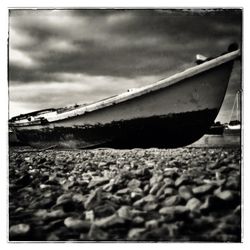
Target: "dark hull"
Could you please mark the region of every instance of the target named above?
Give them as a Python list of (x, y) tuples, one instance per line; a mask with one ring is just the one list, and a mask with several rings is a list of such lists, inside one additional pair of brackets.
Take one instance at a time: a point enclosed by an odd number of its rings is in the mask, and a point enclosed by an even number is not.
[(165, 116), (144, 118), (122, 121), (101, 125), (70, 127), (57, 127), (53, 128), (45, 127), (39, 130), (35, 129), (24, 130), (20, 133), (17, 133), (18, 138), (23, 141), (29, 142), (31, 146), (42, 148), (52, 147), (59, 148), (81, 148), (104, 147), (120, 148), (120, 149), (157, 147), (160, 148), (173, 148), (187, 145), (199, 139), (208, 129), (218, 112), (216, 109), (212, 110), (206, 110), (174, 114)]

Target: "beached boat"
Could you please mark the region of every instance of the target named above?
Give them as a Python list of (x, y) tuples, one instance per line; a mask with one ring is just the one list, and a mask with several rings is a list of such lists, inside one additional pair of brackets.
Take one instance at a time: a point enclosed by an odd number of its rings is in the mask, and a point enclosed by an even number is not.
[(10, 119), (9, 124), (16, 134), (18, 139), (33, 146), (40, 147), (92, 148), (97, 147), (130, 148), (138, 147), (143, 148), (153, 147), (166, 148), (183, 146), (191, 143), (199, 139), (208, 129), (213, 123), (219, 111), (224, 98), (232, 69), (234, 60), (240, 56), (240, 50), (236, 50), (212, 59), (207, 60), (184, 71), (150, 85), (136, 89), (93, 103), (61, 109), (49, 109), (18, 116)]
[(242, 91), (238, 90), (235, 96), (234, 102), (231, 113), (230, 118), (230, 120), (226, 127), (225, 132), (225, 134), (240, 134), (241, 132), (241, 92)]

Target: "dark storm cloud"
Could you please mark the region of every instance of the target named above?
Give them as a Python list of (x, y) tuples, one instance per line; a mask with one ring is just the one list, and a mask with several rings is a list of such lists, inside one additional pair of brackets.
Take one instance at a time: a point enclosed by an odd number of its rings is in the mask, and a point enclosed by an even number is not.
[[(199, 53), (208, 56), (216, 56), (225, 51), (230, 43), (234, 42), (241, 43), (241, 29), (242, 15), (241, 10), (202, 10), (198, 9), (186, 10), (177, 10), (157, 9), (153, 10), (88, 9), (80, 10), (11, 10), (9, 21), (9, 66), (10, 92), (10, 114), (15, 115), (49, 107), (58, 107), (74, 103), (90, 102), (96, 100), (125, 91), (130, 88), (139, 87), (156, 81), (164, 77), (194, 65), (195, 55)], [(234, 96), (241, 83), (241, 66), (238, 62), (232, 74), (221, 113), (218, 117), (219, 120), (226, 121), (226, 117), (230, 112)]]
[[(102, 10), (38, 11), (12, 11), (10, 17), (10, 43), (13, 49), (20, 51), (31, 60), (30, 65), (34, 61), (35, 67), (19, 63), (14, 60), (10, 60), (10, 79), (14, 81), (25, 82), (57, 80), (54, 73), (62, 72), (125, 77), (133, 77), (147, 75), (163, 75), (178, 68), (187, 63), (192, 63), (195, 53), (203, 53), (209, 55), (214, 55), (224, 51), (229, 43), (235, 41), (240, 43), (241, 35), (241, 11), (218, 11), (214, 12), (198, 11), (191, 12), (158, 10)], [(14, 40), (14, 31), (24, 36), (30, 37), (30, 42), (17, 44)]]

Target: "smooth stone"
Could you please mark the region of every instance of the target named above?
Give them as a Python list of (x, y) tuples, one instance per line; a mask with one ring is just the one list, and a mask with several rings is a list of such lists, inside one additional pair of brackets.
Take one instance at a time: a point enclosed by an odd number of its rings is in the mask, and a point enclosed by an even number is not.
[(178, 187), (182, 185), (190, 184), (189, 183), (190, 181), (188, 177), (186, 176), (182, 176), (178, 178), (177, 178), (175, 182), (175, 186)]
[(99, 205), (93, 208), (95, 216), (96, 217), (106, 217), (115, 213), (116, 212), (115, 208), (111, 205), (107, 204), (102, 204), (104, 205)]
[(151, 180), (149, 180), (151, 188), (154, 184), (160, 183), (163, 179), (163, 176), (162, 175), (158, 175), (154, 174), (150, 179)]
[(217, 192), (215, 195), (222, 200), (227, 201), (231, 201), (235, 200), (235, 195), (232, 191), (228, 190), (223, 190), (225, 191)]
[(130, 192), (129, 188), (125, 188), (123, 189), (119, 189), (116, 193), (117, 195), (121, 195), (126, 194)]
[(129, 206), (121, 206), (118, 210), (117, 212), (118, 216), (126, 220), (130, 220), (132, 219), (131, 210)]
[(95, 207), (99, 205), (101, 202), (102, 190), (100, 189), (96, 189), (96, 190), (92, 192), (84, 203), (84, 206), (86, 210), (91, 210)]
[(196, 198), (192, 198), (187, 202), (186, 207), (191, 211), (195, 211), (199, 210), (199, 209), (202, 204), (200, 200)]
[(172, 214), (185, 214), (189, 211), (188, 210), (185, 206), (179, 205), (178, 206), (164, 207), (159, 210), (159, 213), (163, 215)]
[(214, 190), (214, 185), (210, 184), (203, 184), (205, 185), (198, 186), (193, 188), (192, 190), (195, 196), (196, 195), (202, 195), (210, 193)]
[(161, 203), (165, 206), (172, 206), (181, 204), (182, 200), (182, 198), (178, 195), (174, 195), (169, 197), (168, 197)]
[(87, 196), (86, 195), (78, 194), (74, 194), (72, 197), (73, 202), (79, 203), (83, 203), (87, 200)]
[(142, 198), (143, 196), (143, 194), (141, 193), (135, 192), (131, 192), (131, 194), (130, 195), (132, 200), (137, 200)]
[(144, 193), (148, 193), (150, 189), (150, 185), (148, 184), (146, 184), (143, 189)]
[(140, 199), (136, 201), (133, 203), (133, 207), (138, 208), (138, 209), (142, 207), (143, 205), (144, 203), (145, 205), (145, 202), (143, 198), (141, 199)]
[(108, 178), (102, 177), (95, 177), (93, 178), (92, 178), (88, 186), (89, 190), (90, 189), (94, 187), (103, 185), (109, 182), (110, 180)]
[(187, 186), (180, 186), (178, 190), (178, 192), (180, 196), (181, 197), (186, 200), (188, 200), (192, 198), (193, 197), (193, 193), (191, 188)]
[(159, 189), (160, 185), (157, 183), (153, 185), (149, 192), (149, 194), (151, 194), (155, 195)]
[(118, 224), (119, 225), (124, 223), (124, 219), (120, 218), (117, 214), (113, 214), (113, 215), (103, 218), (97, 220), (96, 219), (94, 223), (96, 226), (104, 228), (111, 227)]
[(155, 219), (148, 221), (145, 223), (145, 227), (148, 229), (153, 229), (158, 228), (159, 224), (160, 223), (156, 220)]
[(56, 204), (59, 205), (61, 205), (68, 202), (68, 201), (72, 201), (72, 194), (70, 193), (66, 193), (68, 194), (63, 194), (57, 198)]
[(93, 222), (95, 217), (94, 215), (94, 211), (92, 210), (88, 211), (85, 211), (85, 219), (91, 221), (89, 222)]
[(143, 198), (142, 199), (146, 202), (155, 202), (156, 201), (156, 197), (154, 195), (150, 194), (148, 195)]
[(173, 187), (175, 185), (175, 181), (174, 183), (173, 179), (169, 178), (165, 178), (163, 179), (164, 185), (164, 186), (169, 187)]
[(143, 210), (146, 211), (152, 211), (157, 209), (158, 208), (158, 204), (156, 203), (147, 203), (143, 206)]
[(136, 179), (133, 179), (130, 181), (129, 182), (127, 185), (128, 188), (132, 190), (140, 187), (141, 183), (142, 182)]
[(174, 188), (169, 187), (164, 190), (164, 194), (167, 196), (171, 196), (175, 194), (175, 192), (176, 192)]
[(10, 227), (9, 231), (10, 237), (19, 236), (23, 236), (29, 233), (30, 229), (30, 225), (22, 223), (20, 224), (14, 225)]
[(65, 213), (62, 209), (58, 209), (56, 210), (52, 210), (52, 211), (47, 213), (46, 215), (46, 219), (56, 219), (60, 218), (65, 217), (66, 214)]
[(64, 221), (64, 224), (67, 228), (75, 230), (89, 230), (90, 226), (90, 222), (88, 221), (83, 221), (83, 220), (71, 217), (67, 217)]
[(140, 216), (136, 216), (133, 220), (133, 223), (137, 225), (139, 225), (143, 224), (145, 220), (144, 219), (144, 218)]
[(130, 229), (128, 233), (128, 240), (138, 240), (141, 235), (142, 234), (147, 230), (144, 228), (132, 228), (134, 229)]

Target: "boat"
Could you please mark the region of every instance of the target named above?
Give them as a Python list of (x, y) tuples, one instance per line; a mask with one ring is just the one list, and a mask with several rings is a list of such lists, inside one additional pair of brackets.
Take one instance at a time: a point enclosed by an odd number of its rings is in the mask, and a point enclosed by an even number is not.
[(217, 122), (213, 124), (212, 124), (206, 133), (206, 134), (213, 135), (222, 135), (224, 131), (224, 125), (218, 122)]
[(234, 102), (231, 113), (230, 118), (230, 120), (226, 127), (226, 131), (224, 131), (228, 134), (240, 134), (241, 130), (241, 114), (240, 116), (241, 110), (240, 111), (241, 103), (241, 90), (238, 90), (236, 93), (234, 100)]
[(207, 59), (185, 70), (155, 83), (92, 103), (59, 109), (48, 109), (17, 116), (9, 120), (9, 126), (15, 132), (18, 139), (34, 147), (43, 148), (92, 148), (105, 147), (122, 149), (155, 147), (160, 148), (175, 148), (190, 144), (202, 137), (213, 123), (221, 107), (227, 88), (233, 66), (234, 60), (240, 57), (240, 50), (236, 49), (214, 58)]

